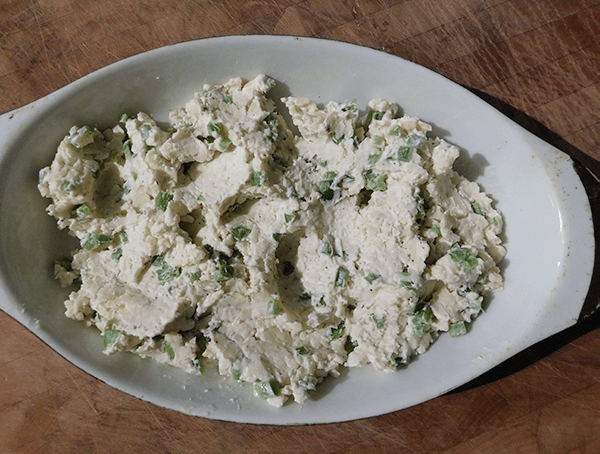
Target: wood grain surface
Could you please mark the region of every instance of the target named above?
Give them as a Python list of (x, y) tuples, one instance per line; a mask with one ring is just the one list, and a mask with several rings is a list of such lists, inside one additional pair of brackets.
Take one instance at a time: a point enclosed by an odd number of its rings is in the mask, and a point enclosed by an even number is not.
[[(208, 37), (237, 34), (279, 34), (321, 37), (364, 45), (410, 59), (468, 87), (562, 149), (583, 160), (600, 156), (600, 0), (225, 0), (129, 1), (115, 0), (0, 0), (0, 114), (38, 99), (95, 70), (126, 57), (169, 44)], [(11, 318), (0, 311), (0, 453), (183, 452), (501, 452), (600, 453), (600, 323), (598, 315), (583, 320), (574, 327), (523, 352), (461, 390), (408, 409), (373, 418), (338, 424), (290, 427), (245, 425), (192, 417), (157, 407), (117, 391), (70, 364)], [(599, 285), (592, 286), (587, 305), (597, 304)]]

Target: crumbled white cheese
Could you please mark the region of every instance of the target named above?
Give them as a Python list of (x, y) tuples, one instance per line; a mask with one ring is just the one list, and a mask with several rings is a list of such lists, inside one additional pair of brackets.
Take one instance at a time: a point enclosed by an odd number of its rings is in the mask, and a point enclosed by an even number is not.
[(274, 82), (263, 74), (248, 82), (234, 78), (222, 86), (207, 86), (181, 109), (171, 112), (172, 129), (164, 132), (147, 113), (121, 119), (118, 125), (103, 132), (89, 127), (73, 127), (61, 143), (51, 167), (41, 170), (40, 193), (52, 199), (47, 211), (82, 242), (71, 261), (56, 263), (55, 273), (65, 286), (80, 278), (81, 284), (65, 303), (67, 316), (97, 327), (104, 335), (105, 352), (129, 351), (197, 373), (214, 364), (222, 375), (253, 384), (257, 395), (280, 407), (289, 396), (299, 403), (328, 375), (338, 376), (340, 367), (370, 364), (378, 370), (393, 370), (416, 354), (423, 353), (441, 331), (464, 335), (465, 325), (481, 312), (483, 296), (503, 285), (497, 265), (506, 253), (499, 238), (503, 220), (481, 188), (452, 170), (460, 150), (442, 140), (426, 136), (432, 127), (416, 118), (398, 115), (396, 106), (379, 98), (370, 102), (367, 115), (361, 116), (355, 101), (320, 106), (307, 98), (282, 99), (300, 135), (294, 135), (267, 94)]

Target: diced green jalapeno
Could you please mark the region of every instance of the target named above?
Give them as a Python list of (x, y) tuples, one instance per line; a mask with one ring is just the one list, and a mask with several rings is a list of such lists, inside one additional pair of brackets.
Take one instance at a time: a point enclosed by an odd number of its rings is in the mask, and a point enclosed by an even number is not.
[(344, 105), (341, 110), (344, 112), (357, 110), (356, 109), (356, 105), (357, 99), (355, 98), (350, 102)]
[(461, 322), (454, 323), (449, 326), (449, 333), (451, 337), (459, 337), (465, 335), (467, 331), (466, 330), (466, 326), (464, 321), (459, 321)]
[(372, 165), (376, 164), (380, 159), (382, 155), (381, 153), (377, 153), (379, 154), (374, 154), (369, 156), (368, 161), (369, 164)]
[(343, 134), (333, 134), (331, 137), (331, 138), (334, 143), (339, 145), (344, 138), (346, 136)]
[(366, 184), (365, 187), (367, 190), (378, 191), (385, 191), (387, 188), (386, 179), (385, 175), (379, 175), (368, 171), (365, 175)]
[(280, 384), (274, 379), (263, 381), (257, 381), (254, 385), (254, 389), (255, 395), (261, 398), (265, 399), (277, 396), (280, 394)]
[(121, 259), (123, 252), (121, 247), (120, 246), (116, 248), (115, 248), (112, 253), (111, 256), (114, 260), (118, 261)]
[(334, 195), (334, 191), (331, 188), (332, 181), (324, 180), (318, 182), (317, 187), (318, 191), (321, 195), (324, 200), (329, 200), (333, 199)]
[(331, 328), (330, 334), (329, 336), (331, 340), (335, 340), (341, 338), (343, 334), (344, 328), (344, 321), (342, 321), (337, 327), (333, 328)]
[(80, 149), (93, 142), (94, 129), (88, 126), (84, 126), (79, 128), (76, 132), (69, 137), (70, 144), (75, 147)]
[(375, 273), (369, 273), (366, 277), (365, 275), (365, 280), (371, 284), (372, 283), (376, 280), (380, 278), (380, 275), (379, 275)]
[(400, 136), (402, 131), (401, 126), (397, 125), (389, 132), (390, 136)]
[(156, 209), (162, 211), (166, 211), (169, 202), (173, 200), (173, 195), (167, 192), (163, 191), (159, 191), (155, 199), (155, 205)]
[(104, 332), (103, 337), (103, 346), (105, 350), (110, 347), (114, 345), (123, 332), (122, 330), (114, 329), (109, 329)]
[(69, 194), (72, 192), (73, 182), (65, 179), (66, 180), (62, 180), (60, 187), (61, 191), (65, 192), (65, 193)]
[(194, 366), (199, 373), (202, 374), (204, 373), (205, 366), (204, 365), (203, 358), (201, 357), (197, 357), (192, 360), (193, 367)]
[(328, 243), (323, 244), (323, 248), (321, 250), (322, 253), (331, 257), (334, 255), (334, 250), (332, 246)]
[(482, 206), (482, 205), (477, 202), (473, 202), (471, 206), (472, 206), (473, 211), (477, 214), (485, 217), (486, 216), (486, 212)]
[(240, 241), (246, 237), (248, 236), (252, 229), (241, 225), (233, 228), (232, 227), (231, 233), (235, 241)]
[(373, 143), (378, 151), (380, 152), (383, 151), (384, 145), (384, 140), (383, 136), (379, 135), (375, 135), (373, 138)]
[(304, 346), (300, 346), (295, 348), (296, 352), (300, 355), (309, 355), (312, 353)]
[(83, 245), (84, 250), (92, 251), (104, 245), (108, 244), (112, 242), (113, 238), (107, 235), (99, 233), (101, 234), (90, 234)]
[(259, 171), (253, 171), (250, 178), (250, 184), (253, 186), (259, 187), (263, 185), (262, 184), (263, 172)]
[(280, 313), (282, 309), (280, 303), (274, 298), (270, 298), (270, 299), (267, 304), (267, 315), (276, 315)]
[(233, 266), (229, 265), (223, 260), (219, 260), (217, 265), (216, 270), (213, 276), (214, 280), (218, 282), (227, 280), (234, 277), (234, 270)]
[(453, 261), (461, 265), (465, 271), (470, 271), (478, 265), (478, 258), (467, 248), (463, 247), (450, 251), (450, 256)]
[(133, 153), (131, 148), (132, 144), (131, 140), (127, 140), (123, 143), (122, 147), (123, 155), (128, 159), (133, 157)]
[(308, 390), (315, 390), (316, 388), (317, 383), (317, 379), (313, 377), (307, 377), (307, 378), (303, 380), (299, 380), (298, 384), (302, 387)]
[(228, 139), (224, 139), (222, 138), (219, 142), (219, 147), (222, 151), (226, 151), (230, 146), (232, 143), (232, 141)]
[(470, 302), (470, 307), (477, 313), (481, 312), (483, 300), (483, 296), (478, 296), (474, 301)]
[(72, 219), (83, 220), (89, 218), (91, 215), (91, 210), (85, 203), (73, 208), (71, 212), (71, 217)]
[(221, 135), (222, 129), (222, 123), (218, 122), (209, 122), (207, 126), (207, 127), (209, 134), (218, 136)]
[(165, 343), (165, 352), (167, 353), (168, 357), (170, 360), (174, 360), (175, 356), (175, 352), (173, 348), (170, 343), (166, 342)]
[(332, 190), (332, 185), (334, 181), (337, 176), (337, 173), (333, 171), (326, 172), (325, 179), (318, 182), (317, 187), (318, 190), (324, 200), (329, 200), (333, 199), (334, 193), (333, 188)]
[(150, 131), (151, 127), (149, 124), (142, 124), (139, 128), (140, 136), (141, 134), (141, 139), (145, 141), (146, 140), (148, 139), (150, 135)]
[(373, 120), (380, 120), (383, 118), (384, 112), (378, 111), (369, 111), (366, 117), (365, 124), (367, 127), (371, 124)]
[(430, 307), (427, 307), (415, 312), (412, 318), (413, 323), (414, 327), (412, 335), (416, 337), (421, 338), (425, 333), (427, 328), (433, 321), (433, 315), (432, 311)]
[(424, 147), (427, 142), (427, 138), (424, 136), (417, 134), (413, 134), (409, 136), (407, 143), (409, 147), (415, 148), (421, 150), (419, 149), (425, 148)]
[(412, 152), (412, 148), (410, 147), (404, 146), (400, 146), (397, 152), (397, 160), (403, 162), (408, 162), (411, 160)]
[(157, 272), (159, 283), (163, 284), (181, 275), (181, 267), (173, 267), (168, 264), (162, 255), (158, 255), (153, 257), (151, 265), (157, 267), (156, 274)]
[(276, 83), (274, 79), (269, 77), (265, 77), (264, 80), (265, 85), (267, 86), (267, 90), (271, 89), (272, 88), (276, 85)]
[(349, 277), (349, 272), (347, 268), (340, 266), (336, 272), (335, 283), (334, 282), (335, 287), (344, 287), (346, 284)]
[(413, 283), (410, 281), (404, 280), (400, 282), (402, 286), (406, 288), (408, 290), (414, 291), (416, 290)]
[(372, 320), (373, 320), (377, 328), (380, 329), (384, 326), (386, 320), (386, 316), (378, 316), (375, 314), (372, 315)]
[(425, 207), (425, 201), (419, 194), (415, 195), (415, 199), (417, 211), (416, 217), (417, 219), (421, 219), (425, 217), (426, 216)]

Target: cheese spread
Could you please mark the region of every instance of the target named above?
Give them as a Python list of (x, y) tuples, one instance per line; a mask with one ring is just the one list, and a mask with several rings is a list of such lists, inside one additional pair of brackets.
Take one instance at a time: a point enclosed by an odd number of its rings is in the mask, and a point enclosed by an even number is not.
[(181, 109), (170, 112), (171, 129), (162, 128), (149, 114), (124, 115), (115, 127), (101, 131), (90, 126), (73, 127), (62, 141), (51, 165), (40, 172), (40, 194), (52, 199), (47, 212), (80, 241), (81, 248), (55, 264), (55, 274), (64, 286), (79, 283), (66, 302), (66, 315), (101, 330), (105, 353), (130, 352), (200, 374), (210, 365), (237, 381), (250, 383), (256, 395), (279, 407), (290, 397), (301, 404), (326, 376), (338, 376), (342, 367), (370, 366), (388, 372), (426, 350), (442, 331), (460, 337), (483, 308), (485, 296), (503, 286), (498, 264), (506, 253), (500, 240), (504, 220), (479, 185), (459, 175), (452, 167), (460, 149), (438, 138), (428, 137), (431, 126), (417, 118), (400, 114), (396, 104), (375, 98), (362, 114), (354, 101), (321, 105), (302, 97), (283, 98), (280, 110), (268, 94), (275, 81), (261, 74), (249, 82), (237, 77), (222, 85), (206, 86)]

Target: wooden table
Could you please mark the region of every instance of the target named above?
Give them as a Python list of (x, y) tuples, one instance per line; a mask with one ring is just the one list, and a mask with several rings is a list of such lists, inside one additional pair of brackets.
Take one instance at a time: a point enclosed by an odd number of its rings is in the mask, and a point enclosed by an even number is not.
[[(600, 158), (600, 0), (254, 0), (189, 0), (144, 2), (108, 0), (0, 0), (0, 113), (12, 110), (37, 99), (101, 67), (140, 52), (181, 41), (231, 34), (284, 34), (321, 37), (361, 44), (401, 56), (430, 68), (474, 90), (573, 156)], [(71, 365), (11, 318), (0, 312), (0, 452), (386, 452), (600, 452), (600, 319), (596, 315), (526, 351), (459, 391), (402, 411), (364, 420), (331, 425), (289, 427), (244, 425), (187, 416), (146, 403), (115, 390)], [(599, 300), (596, 285), (589, 296), (591, 302)]]

